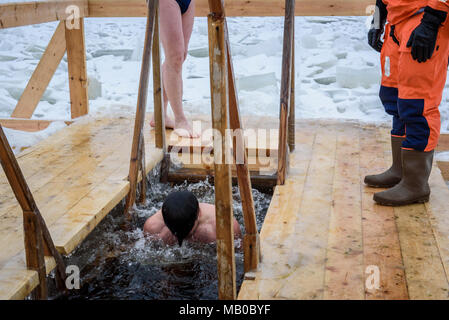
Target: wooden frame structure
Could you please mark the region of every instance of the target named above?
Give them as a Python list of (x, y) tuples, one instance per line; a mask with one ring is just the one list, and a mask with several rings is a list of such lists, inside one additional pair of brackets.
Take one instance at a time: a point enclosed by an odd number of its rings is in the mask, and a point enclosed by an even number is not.
[[(27, 128), (32, 132), (48, 125), (48, 121), (30, 119), (63, 56), (67, 53), (72, 119), (88, 113), (87, 79), (84, 34), (84, 17), (147, 17), (145, 43), (129, 173), (130, 189), (126, 204), (126, 213), (135, 201), (138, 182), (142, 178), (139, 201), (145, 201), (145, 148), (142, 134), (147, 96), (149, 66), (153, 57), (154, 104), (156, 127), (156, 146), (167, 152), (165, 133), (161, 76), (157, 1), (135, 0), (63, 0), (5, 4), (0, 5), (0, 29), (56, 21), (60, 22), (41, 60), (33, 74), (12, 115), (12, 119), (0, 119), (0, 123), (13, 128)], [(197, 0), (197, 16), (208, 16), (210, 52), (213, 128), (223, 133), (227, 129), (242, 129), (225, 13), (229, 16), (285, 16), (280, 111), (279, 160), (277, 183), (283, 185), (288, 169), (288, 152), (294, 149), (294, 86), (294, 15), (365, 15), (372, 0), (325, 0), (319, 2), (308, 0), (291, 0), (269, 0), (253, 0), (250, 4), (244, 0), (227, 0), (225, 5), (221, 0)], [(46, 298), (45, 267), (42, 263), (44, 255), (53, 255), (58, 265), (58, 283), (61, 284), (65, 274), (62, 258), (55, 249), (48, 231), (23, 177), (13, 154), (0, 127), (0, 154), (5, 172), (24, 213), (25, 244), (28, 268), (37, 270), (41, 281), (34, 297)], [(215, 177), (217, 220), (217, 246), (220, 299), (236, 299), (234, 243), (232, 223), (231, 171), (229, 163), (215, 164)], [(244, 242), (245, 270), (247, 278), (251, 276), (251, 272), (257, 269), (260, 258), (259, 235), (256, 228), (254, 206), (251, 191), (251, 181), (245, 152), (244, 163), (237, 165), (237, 177), (242, 199), (246, 232)], [(78, 8), (75, 19), (79, 19), (79, 28), (70, 28), (68, 8), (73, 5)], [(215, 140), (214, 145), (215, 158), (225, 157), (224, 141)], [(237, 147), (242, 145), (243, 136), (237, 134), (233, 141), (235, 158), (238, 152)], [(165, 155), (162, 179), (166, 176), (169, 157)]]
[(65, 283), (66, 275), (65, 264), (60, 254), (56, 249), (46, 224), (36, 204), (8, 141), (0, 124), (0, 158), (1, 164), (14, 194), (22, 209), (23, 213), (24, 240), (27, 268), (38, 272), (39, 284), (32, 294), (33, 299), (47, 299), (46, 269), (44, 256), (53, 256), (56, 262), (56, 279), (58, 288), (65, 291)]

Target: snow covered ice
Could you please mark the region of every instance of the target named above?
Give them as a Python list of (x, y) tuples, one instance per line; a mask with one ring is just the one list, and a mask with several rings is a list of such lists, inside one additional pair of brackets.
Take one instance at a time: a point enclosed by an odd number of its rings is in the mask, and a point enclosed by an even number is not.
[[(366, 23), (367, 17), (297, 17), (295, 49), (296, 55), (296, 117), (301, 118), (326, 118), (357, 119), (368, 122), (391, 122), (390, 117), (386, 115), (378, 97), (380, 78), (379, 54), (368, 46), (366, 38), (367, 30)], [(133, 115), (135, 111), (144, 39), (145, 18), (93, 18), (85, 20), (86, 52), (89, 83), (90, 113), (94, 116), (117, 114)], [(267, 17), (259, 18), (239, 17), (228, 19), (230, 37), (241, 111), (244, 116), (259, 115), (278, 117), (281, 72), (283, 24), (283, 17)], [(8, 117), (13, 110), (47, 45), (58, 23), (47, 23), (38, 25), (0, 30), (0, 117)], [(196, 18), (187, 59), (183, 69), (184, 89), (184, 107), (188, 115), (210, 113), (210, 92), (207, 23), (206, 18)], [(34, 114), (34, 119), (70, 120), (69, 94), (66, 57), (64, 57)], [(25, 133), (8, 130), (7, 134), (16, 152), (36, 142), (64, 126), (57, 122), (42, 133)], [(443, 122), (442, 131), (447, 132), (449, 123), (449, 90), (445, 91), (440, 109)], [(150, 83), (148, 112), (152, 112), (152, 83)]]

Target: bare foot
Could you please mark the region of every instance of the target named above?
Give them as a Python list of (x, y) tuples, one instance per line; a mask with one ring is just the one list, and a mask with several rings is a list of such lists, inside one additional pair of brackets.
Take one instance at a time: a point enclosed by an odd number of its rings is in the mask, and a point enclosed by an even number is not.
[[(165, 116), (165, 127), (168, 129), (174, 129), (175, 125), (175, 121), (170, 117)], [(153, 117), (150, 122), (150, 126), (154, 128), (155, 126), (155, 124), (154, 117)]]
[(174, 131), (177, 135), (181, 137), (192, 138), (198, 138), (200, 135), (198, 133), (194, 132), (192, 127), (190, 123), (186, 120), (182, 120), (184, 121), (175, 122)]

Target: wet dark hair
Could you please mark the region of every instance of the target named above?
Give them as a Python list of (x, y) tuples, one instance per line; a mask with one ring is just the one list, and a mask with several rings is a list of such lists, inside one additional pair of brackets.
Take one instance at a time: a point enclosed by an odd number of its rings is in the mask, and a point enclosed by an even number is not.
[(162, 207), (162, 214), (165, 224), (176, 237), (180, 247), (183, 241), (191, 231), (195, 224), (196, 219), (198, 218), (199, 208), (199, 203), (196, 197), (192, 192), (186, 191), (182, 191), (178, 192), (174, 192), (168, 195), (165, 200)]

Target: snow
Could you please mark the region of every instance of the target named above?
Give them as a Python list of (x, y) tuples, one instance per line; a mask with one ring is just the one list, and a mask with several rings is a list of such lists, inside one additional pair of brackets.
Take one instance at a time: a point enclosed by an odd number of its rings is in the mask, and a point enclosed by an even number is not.
[[(378, 97), (380, 78), (379, 54), (366, 45), (366, 17), (297, 17), (295, 49), (296, 55), (296, 116), (302, 118), (326, 118), (357, 119), (372, 123), (391, 122), (390, 117), (386, 115)], [(145, 18), (96, 18), (85, 20), (87, 66), (89, 82), (90, 114), (94, 116), (117, 114), (133, 115), (135, 111), (143, 47)], [(278, 116), (282, 53), (283, 18), (271, 17), (256, 18), (241, 17), (228, 19), (230, 37), (241, 111), (243, 115), (253, 115)], [(55, 30), (57, 23), (47, 23), (39, 25), (0, 30), (0, 117), (9, 117)], [(206, 18), (196, 18), (188, 55), (183, 71), (184, 89), (184, 107), (187, 115), (210, 113), (210, 93), (207, 24)], [(64, 57), (32, 118), (39, 119), (70, 120), (69, 91), (67, 77), (67, 59)], [(8, 130), (8, 136), (16, 151), (35, 143), (63, 126), (55, 124), (42, 133), (21, 133)], [(445, 92), (440, 110), (443, 122), (442, 131), (449, 132), (449, 92)], [(150, 80), (149, 96), (151, 102), (152, 84)], [(152, 104), (148, 103), (148, 111), (152, 113)]]

